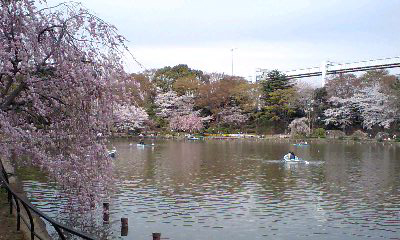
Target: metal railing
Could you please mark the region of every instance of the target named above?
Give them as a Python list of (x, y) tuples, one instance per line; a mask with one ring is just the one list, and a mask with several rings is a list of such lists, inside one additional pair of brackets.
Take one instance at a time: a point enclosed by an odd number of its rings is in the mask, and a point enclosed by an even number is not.
[[(8, 201), (10, 205), (10, 213), (11, 215), (15, 204), (17, 219), (17, 229), (19, 232), (21, 225), (21, 219), (29, 230), (31, 234), (31, 240), (34, 240), (35, 237), (42, 240), (44, 239), (35, 232), (35, 225), (33, 215), (32, 213), (34, 213), (41, 218), (45, 220), (52, 225), (57, 232), (61, 240), (66, 240), (65, 233), (75, 236), (88, 240), (93, 240), (96, 239), (83, 233), (73, 229), (52, 219), (39, 210), (29, 202), (25, 200), (10, 187), (9, 183), (8, 174), (4, 168), (4, 167), (0, 159), (1, 172), (0, 175), (0, 185), (7, 190), (8, 194)], [(21, 210), (21, 205), (27, 214), (30, 220), (25, 219), (22, 215)]]

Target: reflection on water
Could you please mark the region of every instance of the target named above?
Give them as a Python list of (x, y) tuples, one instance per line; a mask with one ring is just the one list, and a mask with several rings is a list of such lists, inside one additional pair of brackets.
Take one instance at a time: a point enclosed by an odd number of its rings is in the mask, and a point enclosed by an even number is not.
[[(57, 189), (52, 185), (35, 181), (24, 181), (24, 187), (35, 204), (50, 215), (94, 234), (102, 239), (151, 239), (151, 232), (161, 232), (163, 238), (176, 239), (356, 239), (399, 239), (400, 221), (400, 146), (392, 144), (348, 142), (326, 143), (315, 142), (306, 147), (296, 147), (287, 142), (247, 140), (215, 141), (156, 141), (154, 147), (138, 147), (126, 140), (113, 142), (119, 154), (114, 161), (115, 186), (116, 190), (110, 198), (110, 224), (102, 224), (101, 208), (84, 216), (68, 212), (62, 199), (56, 199)], [(289, 149), (293, 151), (300, 157), (310, 162), (310, 164), (284, 164), (280, 160)], [(128, 237), (120, 237), (120, 217), (129, 217), (129, 228)]]

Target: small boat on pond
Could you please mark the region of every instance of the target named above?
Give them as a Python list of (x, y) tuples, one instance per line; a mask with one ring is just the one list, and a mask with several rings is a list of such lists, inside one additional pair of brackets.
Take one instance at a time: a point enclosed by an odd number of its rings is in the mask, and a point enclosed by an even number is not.
[(156, 145), (154, 143), (148, 144), (141, 143), (137, 143), (137, 147), (153, 147)]
[(186, 139), (191, 140), (199, 140), (202, 138), (196, 137), (189, 137)]
[(108, 153), (110, 157), (115, 158), (117, 153), (117, 150), (115, 149), (111, 150), (109, 150)]
[(197, 137), (193, 135), (187, 135), (186, 139), (189, 140), (201, 140), (204, 138), (202, 137)]
[(287, 163), (298, 163), (309, 164), (309, 162), (297, 157), (296, 155), (294, 159), (289, 159), (291, 158), (287, 155), (285, 155), (283, 159), (284, 162)]
[(311, 145), (307, 142), (302, 142), (293, 144), (295, 146), (309, 146)]

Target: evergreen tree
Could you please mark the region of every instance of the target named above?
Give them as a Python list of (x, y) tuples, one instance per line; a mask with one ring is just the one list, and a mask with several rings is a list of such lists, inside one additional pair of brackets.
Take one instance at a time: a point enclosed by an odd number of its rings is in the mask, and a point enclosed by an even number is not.
[(296, 111), (294, 101), (295, 103), (295, 91), (293, 87), (294, 86), (293, 82), (288, 79), (285, 74), (277, 70), (274, 70), (269, 72), (266, 79), (260, 82), (262, 95), (262, 101), (264, 105), (262, 109), (262, 113), (260, 113), (266, 117), (263, 119), (268, 119), (269, 123), (272, 123), (275, 130), (281, 131), (286, 128), (287, 124), (289, 123)]
[(293, 83), (289, 80), (285, 74), (277, 70), (272, 70), (267, 75), (267, 79), (263, 80), (260, 82), (264, 98), (269, 98), (269, 94), (277, 90), (279, 90), (288, 89), (293, 87)]
[(320, 127), (324, 127), (324, 121), (323, 123), (324, 117), (324, 111), (329, 108), (328, 98), (328, 93), (325, 87), (323, 87), (315, 89), (313, 96), (313, 102), (312, 104), (314, 119), (316, 126)]

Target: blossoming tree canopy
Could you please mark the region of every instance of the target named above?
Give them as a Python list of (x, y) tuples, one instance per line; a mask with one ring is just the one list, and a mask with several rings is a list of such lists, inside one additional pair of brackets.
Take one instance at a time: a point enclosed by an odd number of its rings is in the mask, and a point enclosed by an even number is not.
[(41, 4), (45, 1), (17, 0), (0, 0), (0, 132), (1, 138), (0, 149), (3, 157), (17, 156), (29, 156), (30, 161), (45, 170), (66, 189), (79, 189), (79, 196), (83, 202), (92, 202), (97, 199), (95, 195), (109, 176), (110, 160), (107, 155), (104, 139), (95, 136), (107, 136), (108, 124), (112, 119), (112, 110), (110, 106), (114, 101), (115, 86), (123, 86), (115, 83), (124, 79), (124, 73), (120, 57), (125, 48), (125, 39), (116, 33), (116, 28), (103, 21), (76, 3), (60, 4), (54, 7), (39, 9), (36, 4)]
[(396, 121), (396, 108), (390, 98), (390, 96), (382, 92), (382, 85), (377, 83), (372, 85), (363, 87), (359, 89), (350, 97), (345, 99), (337, 97), (332, 97), (328, 100), (331, 103), (332, 107), (325, 110), (324, 114), (326, 118), (324, 121), (326, 125), (333, 124), (337, 126), (345, 127), (352, 124), (353, 120), (358, 117), (361, 121), (363, 128), (370, 129), (375, 126), (379, 127), (388, 128)]
[(144, 128), (144, 124), (148, 119), (148, 115), (144, 109), (140, 107), (137, 107), (133, 105), (121, 105), (119, 104), (115, 106), (114, 119), (114, 124), (118, 131), (124, 131), (140, 129)]

